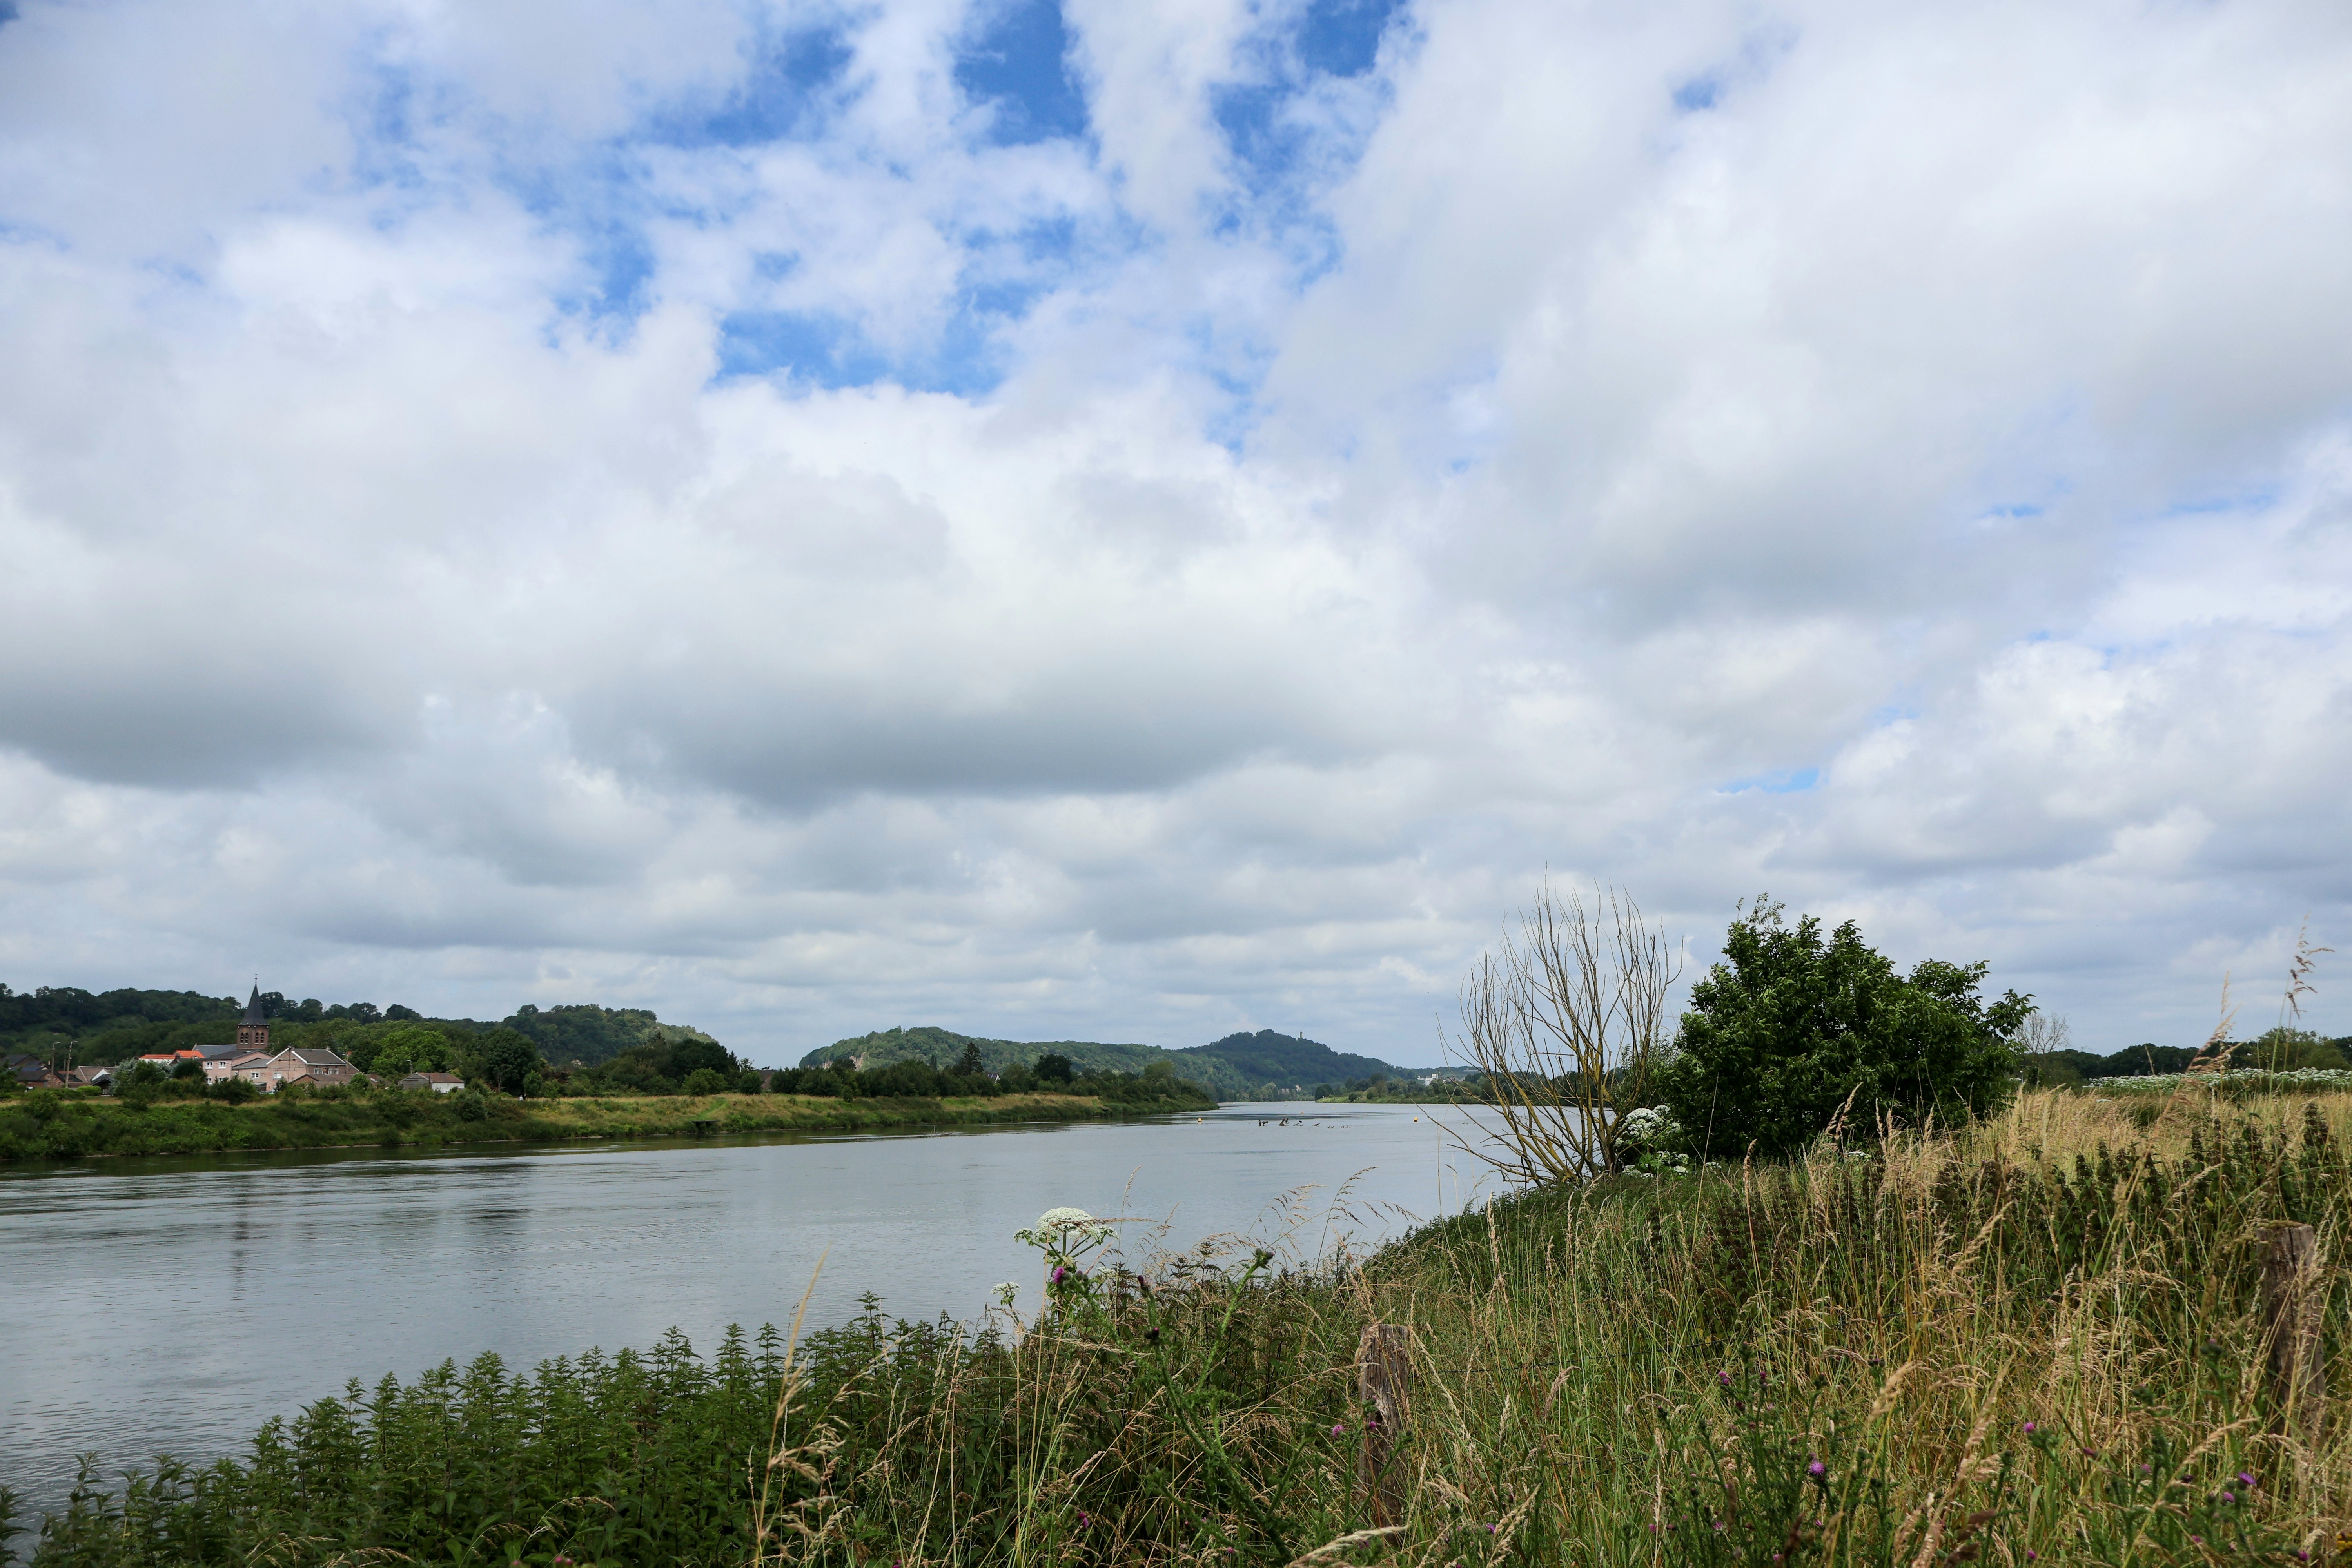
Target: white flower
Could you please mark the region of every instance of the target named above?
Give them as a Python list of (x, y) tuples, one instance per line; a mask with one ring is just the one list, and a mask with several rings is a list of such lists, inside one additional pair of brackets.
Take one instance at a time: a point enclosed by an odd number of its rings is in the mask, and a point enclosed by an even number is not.
[(1108, 1241), (1115, 1233), (1112, 1226), (1100, 1221), (1081, 1208), (1063, 1206), (1053, 1208), (1042, 1215), (1034, 1226), (1015, 1232), (1015, 1238), (1029, 1246), (1068, 1253), (1079, 1252)]
[(1001, 1306), (1008, 1309), (1013, 1306), (1017, 1296), (1019, 1288), (1016, 1283), (1008, 1281), (1000, 1283), (993, 1288), (992, 1293)]

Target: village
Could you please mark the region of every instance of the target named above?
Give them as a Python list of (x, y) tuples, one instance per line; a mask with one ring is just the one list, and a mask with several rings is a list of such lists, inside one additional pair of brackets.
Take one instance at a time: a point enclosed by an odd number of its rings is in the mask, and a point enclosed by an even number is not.
[[(331, 1048), (310, 1047), (270, 1048), (269, 1026), (257, 984), (232, 1042), (139, 1056), (131, 1062), (119, 1065), (124, 1077), (144, 1066), (167, 1077), (189, 1077), (199, 1071), (207, 1086), (235, 1079), (248, 1083), (264, 1095), (304, 1084), (319, 1089), (376, 1081)], [(9, 1056), (5, 1068), (22, 1088), (95, 1088), (111, 1093), (119, 1068), (110, 1065), (54, 1067), (36, 1054), (21, 1053)], [(446, 1094), (467, 1087), (458, 1075), (438, 1071), (416, 1071), (393, 1081), (397, 1088)]]

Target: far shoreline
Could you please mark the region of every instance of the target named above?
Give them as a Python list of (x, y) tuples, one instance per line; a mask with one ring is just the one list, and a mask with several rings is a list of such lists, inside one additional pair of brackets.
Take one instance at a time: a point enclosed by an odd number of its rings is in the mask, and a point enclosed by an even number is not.
[[(370, 1095), (236, 1105), (194, 1100), (136, 1108), (112, 1100), (77, 1096), (52, 1102), (31, 1140), (17, 1134), (0, 1142), (0, 1169), (26, 1170), (100, 1159), (337, 1151), (431, 1150), (603, 1141), (673, 1141), (688, 1144), (730, 1135), (801, 1132), (821, 1133), (1069, 1124), (1206, 1114), (1219, 1103), (1203, 1098), (1126, 1104), (1098, 1097), (1052, 1094), (849, 1100), (799, 1095), (634, 1096), (496, 1101), (480, 1120), (467, 1118), (450, 1102), (381, 1091)], [(26, 1100), (17, 1096), (0, 1108), (22, 1112)]]

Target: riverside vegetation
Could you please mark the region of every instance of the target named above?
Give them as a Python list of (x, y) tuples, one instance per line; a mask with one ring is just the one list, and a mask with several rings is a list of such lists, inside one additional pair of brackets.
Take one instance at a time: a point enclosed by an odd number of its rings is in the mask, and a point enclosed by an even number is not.
[[(1065, 1231), (1052, 1306), (1040, 1321), (892, 1323), (880, 1310), (809, 1335), (732, 1332), (704, 1355), (674, 1334), (652, 1348), (509, 1369), (489, 1357), (325, 1399), (209, 1468), (166, 1463), (112, 1489), (91, 1476), (31, 1547), (36, 1564), (912, 1563), (1575, 1564), (2291, 1563), (2329, 1560), (2352, 1505), (2352, 1443), (2340, 1394), (2295, 1417), (2270, 1404), (2257, 1278), (2264, 1232), (2281, 1221), (2315, 1225), (2330, 1258), (2345, 1235), (2352, 1102), (2340, 1094), (2212, 1098), (2191, 1086), (2143, 1126), (2126, 1103), (2042, 1089), (1963, 1130), (1890, 1134), (1864, 1157), (1824, 1142), (1790, 1163), (1545, 1186), (1423, 1229), (1369, 1257), (1280, 1268), (1277, 1237), (1162, 1254), (1143, 1238), (1084, 1257), (1092, 1231)], [(1394, 1458), (1402, 1517), (1378, 1521), (1358, 1468), (1367, 1426), (1350, 1362), (1372, 1321), (1404, 1327), (1416, 1385)], [(2345, 1305), (2342, 1268), (2323, 1273), (2329, 1320)]]
[(1021, 1089), (896, 1069), (778, 1075), (780, 1092), (673, 1094), (522, 1100), (474, 1089), (449, 1095), (391, 1089), (296, 1087), (265, 1098), (216, 1099), (189, 1080), (136, 1086), (109, 1099), (93, 1090), (37, 1090), (0, 1100), (0, 1161), (337, 1147), (428, 1148), (450, 1144), (803, 1131), (865, 1131), (898, 1126), (1086, 1120), (1211, 1109), (1214, 1102), (1169, 1075), (1105, 1075), (1025, 1081)]

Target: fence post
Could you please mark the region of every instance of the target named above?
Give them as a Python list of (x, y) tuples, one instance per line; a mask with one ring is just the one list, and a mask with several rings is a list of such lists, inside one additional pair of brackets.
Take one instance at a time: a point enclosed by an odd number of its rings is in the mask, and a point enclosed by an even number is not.
[(2275, 1226), (2267, 1237), (2263, 1267), (2262, 1292), (2269, 1389), (2275, 1411), (2274, 1428), (2307, 1442), (2316, 1440), (2323, 1414), (2326, 1382), (2321, 1331), (2326, 1291), (2319, 1271), (2315, 1231), (2311, 1225)]
[(1364, 1440), (1360, 1450), (1360, 1479), (1376, 1528), (1400, 1524), (1404, 1509), (1403, 1474), (1396, 1457), (1410, 1414), (1412, 1373), (1410, 1358), (1410, 1331), (1405, 1327), (1373, 1323), (1363, 1329), (1356, 1358), (1360, 1398), (1371, 1406), (1365, 1418)]

